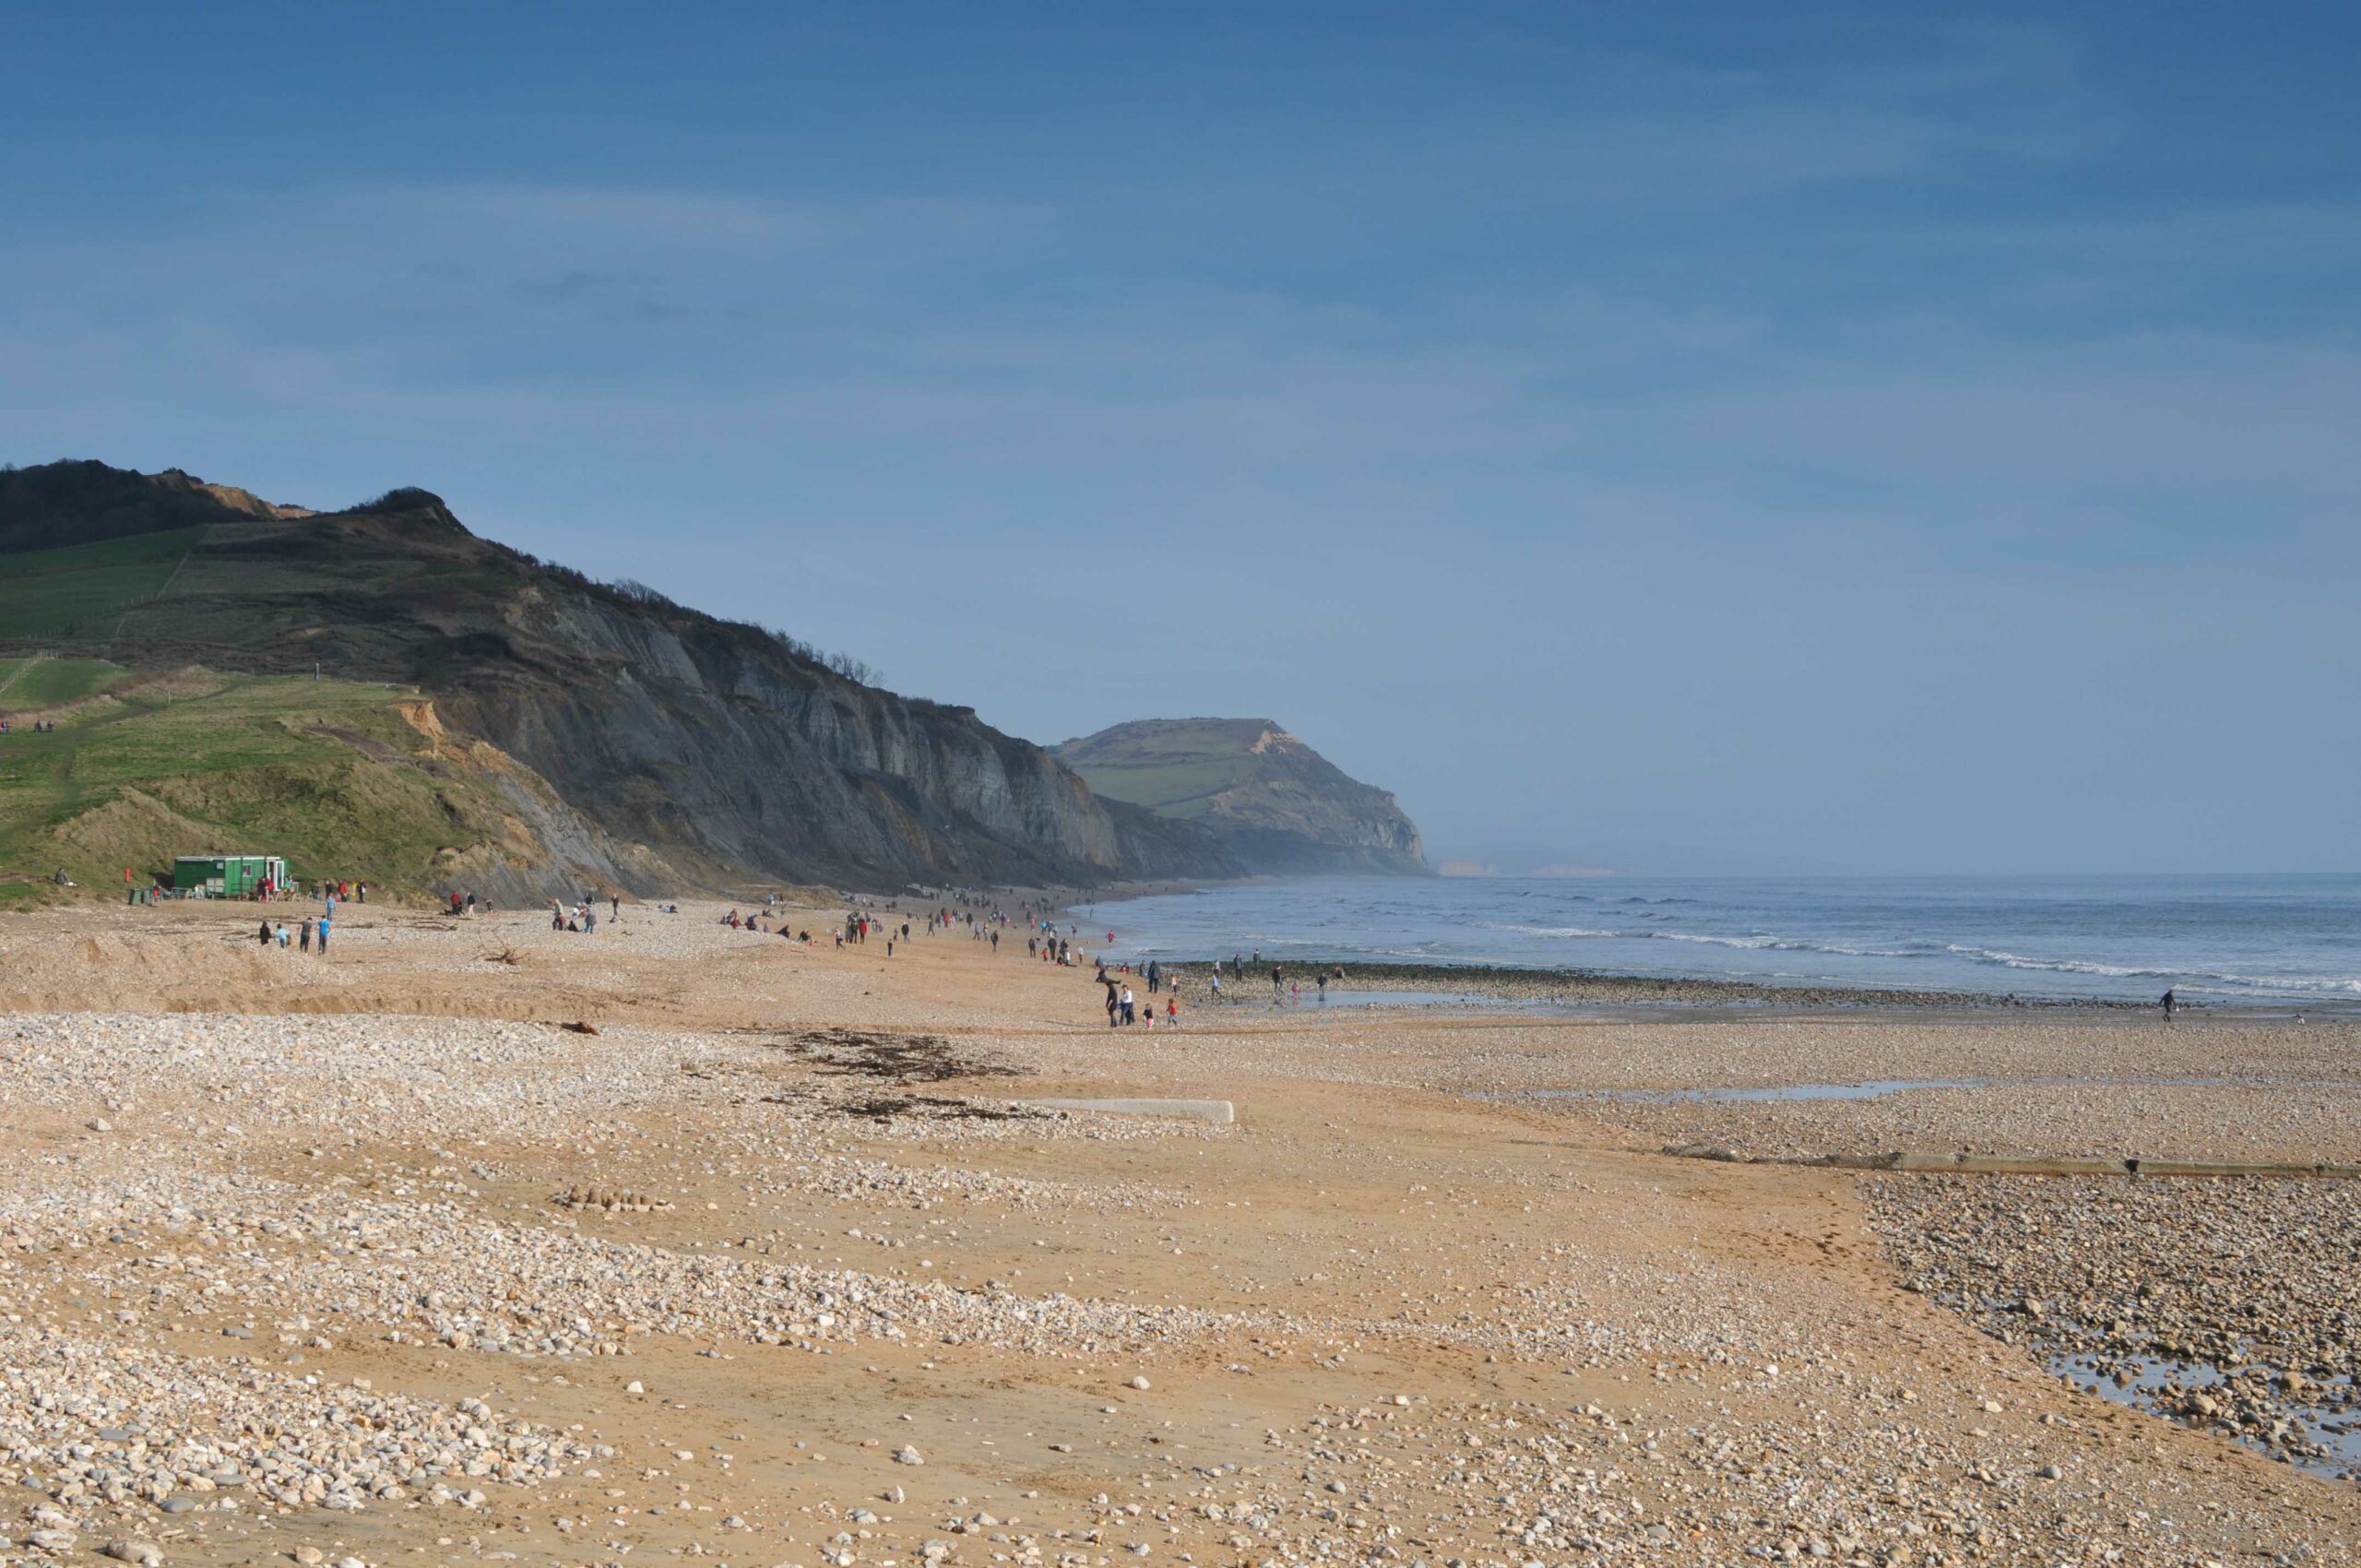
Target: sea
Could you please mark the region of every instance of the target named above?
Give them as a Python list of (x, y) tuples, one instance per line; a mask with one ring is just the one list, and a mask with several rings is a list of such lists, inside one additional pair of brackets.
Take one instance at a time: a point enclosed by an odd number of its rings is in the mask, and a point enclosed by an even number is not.
[(1551, 969), (1603, 974), (1975, 993), (2024, 998), (2155, 1002), (2168, 987), (2189, 1003), (2361, 1012), (2361, 873), (2256, 875), (1844, 877), (1324, 878), (1247, 883), (1084, 906), (1086, 929), (1111, 932), (1117, 957), (1184, 962), (1259, 951), (1267, 961), (1329, 959)]

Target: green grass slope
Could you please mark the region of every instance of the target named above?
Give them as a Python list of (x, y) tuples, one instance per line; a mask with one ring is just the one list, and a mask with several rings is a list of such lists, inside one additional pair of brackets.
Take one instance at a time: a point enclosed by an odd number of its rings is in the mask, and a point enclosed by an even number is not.
[(1200, 818), (1213, 810), (1216, 798), (1259, 778), (1264, 767), (1264, 754), (1255, 749), (1259, 738), (1276, 727), (1264, 720), (1201, 719), (1129, 725), (1055, 748), (1061, 759), (1081, 775), (1095, 793), (1181, 818)]
[(0, 640), (105, 642), (128, 611), (155, 600), (207, 530), (190, 528), (60, 548), (9, 553), (0, 573)]
[(37, 657), (0, 658), (0, 719), (33, 714), (98, 695), (130, 677), (130, 672), (118, 665), (99, 659)]
[[(193, 670), (157, 679), (110, 677), (111, 691), (60, 712), (57, 730), (39, 734), (19, 727), (0, 737), (0, 897), (36, 897), (57, 868), (90, 888), (120, 887), (126, 866), (142, 885), (180, 854), (229, 851), (285, 854), (296, 876), (357, 876), (394, 889), (414, 889), (504, 843), (524, 848), (530, 840), (484, 778), (448, 760), (400, 711), (409, 694), (374, 685), (281, 677), (226, 677)], [(40, 660), (32, 671), (69, 661)]]

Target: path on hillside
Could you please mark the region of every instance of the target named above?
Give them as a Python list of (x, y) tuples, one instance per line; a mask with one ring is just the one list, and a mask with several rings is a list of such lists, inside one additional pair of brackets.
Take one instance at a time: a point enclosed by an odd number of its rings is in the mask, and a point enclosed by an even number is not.
[[(173, 570), (146, 602), (159, 602), (164, 598), (194, 552), (196, 547), (193, 542), (174, 564)], [(124, 610), (102, 651), (104, 657), (112, 658), (115, 644), (120, 638), (130, 614), (138, 606), (136, 601)]]

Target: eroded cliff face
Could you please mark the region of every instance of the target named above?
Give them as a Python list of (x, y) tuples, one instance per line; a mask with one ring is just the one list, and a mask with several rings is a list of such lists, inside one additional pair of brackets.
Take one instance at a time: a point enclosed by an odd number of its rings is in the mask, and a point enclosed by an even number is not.
[(505, 607), (519, 645), (567, 649), (572, 667), (454, 682), (445, 710), (532, 767), (607, 831), (653, 847), (698, 875), (738, 870), (770, 877), (895, 886), (908, 881), (1104, 883), (1126, 878), (1238, 874), (1238, 861), (1201, 831), (1095, 797), (1082, 780), (1038, 747), (991, 730), (968, 710), (904, 698), (797, 660), (760, 632), (533, 587)]

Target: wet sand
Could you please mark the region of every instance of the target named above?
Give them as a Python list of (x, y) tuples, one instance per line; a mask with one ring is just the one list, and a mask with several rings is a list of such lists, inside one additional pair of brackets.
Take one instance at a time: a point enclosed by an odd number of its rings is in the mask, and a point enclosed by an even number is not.
[[(729, 931), (701, 904), (570, 936), (531, 912), (466, 918), (350, 906), (326, 960), (257, 948), (246, 909), (90, 909), (0, 917), (0, 1040), (11, 1087), (0, 1187), (0, 1481), (12, 1554), (85, 1558), (111, 1541), (173, 1562), (641, 1562), (676, 1553), (742, 1564), (1460, 1562), (2343, 1562), (2361, 1536), (2355, 1488), (2059, 1379), (2038, 1336), (1999, 1336), (1985, 1297), (2054, 1277), (2108, 1234), (2130, 1299), (2198, 1270), (2224, 1283), (2177, 1321), (2323, 1298), (2270, 1277), (2275, 1225), (2308, 1229), (2290, 1269), (2351, 1247), (2349, 1209), (2253, 1189), (2184, 1256), (2169, 1206), (2046, 1201), (2031, 1241), (2011, 1207), (1892, 1195), (1906, 1178), (1667, 1158), (1660, 1146), (1703, 1136), (1799, 1149), (1846, 1144), (2360, 1153), (2351, 1025), (2175, 1024), (2073, 1012), (1634, 1019), (1183, 1005), (1183, 1028), (1108, 1030), (1091, 977), (948, 934), (837, 951)], [(1586, 1093), (1873, 1081), (1973, 1079), (1979, 1085), (1844, 1100), (1618, 1099)], [(1049, 1111), (1038, 1099), (1116, 1095), (1228, 1099), (1233, 1126)], [(2253, 1233), (2235, 1270), (2217, 1249)]]

